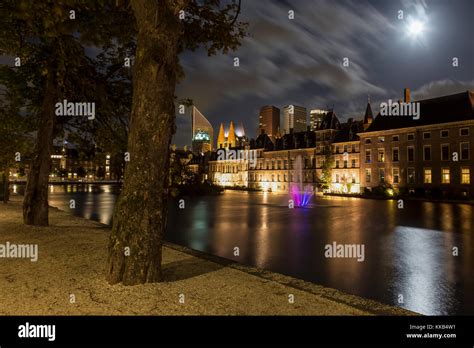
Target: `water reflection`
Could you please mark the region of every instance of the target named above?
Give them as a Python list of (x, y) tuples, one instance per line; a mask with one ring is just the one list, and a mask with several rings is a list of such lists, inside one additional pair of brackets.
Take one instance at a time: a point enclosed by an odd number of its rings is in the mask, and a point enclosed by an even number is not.
[[(166, 240), (255, 266), (303, 279), (389, 304), (398, 305), (423, 314), (474, 314), (474, 278), (473, 205), (405, 201), (404, 209), (398, 209), (397, 202), (346, 198), (315, 198), (310, 208), (288, 209), (288, 195), (283, 195), (229, 191), (221, 195), (186, 199), (186, 209), (180, 209), (176, 201), (170, 202)], [(118, 190), (115, 185), (72, 185), (73, 187), (55, 186), (50, 196), (50, 204), (69, 211), (68, 202), (73, 197), (76, 201), (76, 208), (73, 213), (108, 224), (111, 223), (113, 207)], [(324, 258), (324, 246), (335, 241), (341, 244), (363, 244), (365, 248), (365, 262), (347, 258)], [(459, 247), (459, 256), (453, 256), (453, 247)], [(239, 247), (239, 256), (234, 255), (234, 247)], [(398, 303), (399, 294), (403, 295), (403, 303)]]

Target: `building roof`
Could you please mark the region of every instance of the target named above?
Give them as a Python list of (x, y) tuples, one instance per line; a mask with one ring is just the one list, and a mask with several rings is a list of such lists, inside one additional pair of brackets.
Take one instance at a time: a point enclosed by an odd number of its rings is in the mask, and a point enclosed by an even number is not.
[(340, 125), (340, 123), (336, 115), (333, 111), (329, 111), (328, 113), (323, 115), (322, 120), (317, 130), (318, 130), (339, 129)]
[(370, 123), (373, 119), (373, 113), (371, 107), (370, 102), (368, 102), (367, 105), (363, 122), (364, 122), (364, 124)]
[(459, 121), (470, 120), (474, 120), (474, 92), (470, 91), (460, 93), (434, 98), (416, 101), (420, 103), (420, 117), (416, 120), (408, 116), (381, 116), (380, 112), (366, 131), (367, 132), (404, 128), (436, 124)]
[(345, 142), (358, 141), (359, 139), (358, 133), (363, 132), (363, 127), (364, 121), (352, 121), (351, 118), (348, 122), (341, 124), (341, 128), (336, 135), (334, 139), (333, 143), (340, 143)]

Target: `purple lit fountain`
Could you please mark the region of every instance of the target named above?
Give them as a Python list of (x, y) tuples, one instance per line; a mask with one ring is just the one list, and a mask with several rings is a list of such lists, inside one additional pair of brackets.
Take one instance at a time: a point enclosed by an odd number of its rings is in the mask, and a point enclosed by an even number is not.
[(311, 185), (307, 185), (303, 186), (303, 172), (302, 157), (298, 156), (294, 161), (293, 172), (293, 178), (290, 184), (290, 194), (294, 203), (295, 207), (307, 207), (309, 204), (313, 195), (313, 189)]

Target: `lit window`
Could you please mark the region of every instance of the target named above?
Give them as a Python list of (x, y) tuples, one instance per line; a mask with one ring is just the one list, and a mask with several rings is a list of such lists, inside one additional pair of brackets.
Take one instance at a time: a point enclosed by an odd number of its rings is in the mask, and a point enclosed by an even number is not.
[(371, 181), (371, 169), (366, 169), (365, 172), (365, 181), (368, 183), (372, 182)]
[(397, 148), (392, 148), (392, 158), (393, 162), (398, 162), (399, 160), (399, 149)]
[(371, 150), (366, 150), (365, 153), (365, 163), (371, 163)]
[(384, 142), (385, 141), (385, 137), (381, 136), (383, 137), (378, 137), (378, 142)]
[(410, 184), (414, 184), (415, 182), (415, 168), (411, 167), (407, 168), (407, 183)]
[(448, 168), (442, 168), (442, 183), (445, 184), (449, 184), (450, 182), (450, 169)]
[(461, 184), (470, 184), (470, 168), (466, 168), (465, 167), (461, 168)]
[(392, 168), (393, 183), (396, 184), (400, 183), (399, 182), (399, 168)]
[(384, 149), (378, 149), (378, 162), (384, 162), (385, 157), (384, 156)]
[(424, 171), (424, 183), (427, 184), (431, 184), (432, 182), (432, 172), (431, 168), (425, 168)]
[(379, 168), (379, 181), (380, 183), (384, 183), (385, 181), (385, 169), (383, 168)]

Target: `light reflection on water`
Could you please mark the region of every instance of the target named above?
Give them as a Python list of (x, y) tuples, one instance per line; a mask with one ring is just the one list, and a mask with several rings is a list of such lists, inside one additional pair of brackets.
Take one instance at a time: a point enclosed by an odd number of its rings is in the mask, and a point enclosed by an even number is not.
[[(170, 203), (166, 240), (254, 266), (289, 275), (386, 303), (400, 306), (424, 314), (474, 314), (474, 246), (472, 234), (474, 207), (470, 205), (406, 201), (404, 209), (398, 209), (396, 201), (368, 200), (351, 198), (327, 197), (314, 199), (309, 208), (288, 209), (288, 195), (227, 191), (223, 195), (185, 199), (185, 209), (180, 209), (175, 201)], [(73, 213), (110, 225), (117, 189), (112, 185), (70, 185), (66, 186), (54, 186), (50, 199), (50, 204), (68, 210), (69, 199), (76, 198), (76, 208)], [(365, 262), (346, 258), (324, 258), (324, 246), (334, 241), (340, 244), (365, 244)], [(452, 256), (453, 245), (459, 247), (459, 256)], [(239, 256), (234, 256), (234, 247), (239, 247)], [(403, 295), (403, 303), (399, 303), (399, 295)]]

